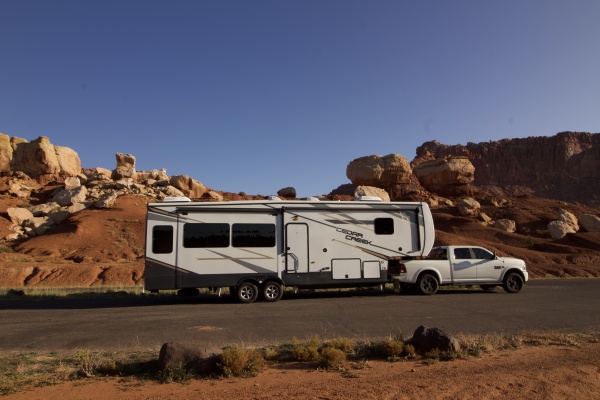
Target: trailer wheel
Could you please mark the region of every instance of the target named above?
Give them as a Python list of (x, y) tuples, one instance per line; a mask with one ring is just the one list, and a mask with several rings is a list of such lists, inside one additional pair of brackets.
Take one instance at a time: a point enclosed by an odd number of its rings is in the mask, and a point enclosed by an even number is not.
[(512, 272), (506, 275), (503, 281), (503, 287), (507, 293), (516, 293), (520, 292), (524, 285), (524, 281), (522, 277), (518, 273)]
[(258, 295), (258, 287), (250, 282), (242, 282), (237, 288), (237, 296), (239, 301), (243, 303), (252, 303), (257, 299)]
[(438, 289), (439, 285), (437, 278), (431, 274), (425, 273), (419, 277), (417, 282), (417, 286), (420, 292), (425, 295), (432, 295), (436, 293)]
[(279, 282), (271, 281), (264, 284), (262, 293), (264, 297), (267, 302), (275, 302), (281, 299), (283, 293), (283, 289)]

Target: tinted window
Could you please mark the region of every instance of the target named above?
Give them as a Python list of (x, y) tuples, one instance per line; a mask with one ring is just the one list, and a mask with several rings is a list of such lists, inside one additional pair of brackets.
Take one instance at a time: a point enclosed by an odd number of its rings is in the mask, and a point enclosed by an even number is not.
[(188, 223), (184, 225), (184, 231), (183, 246), (186, 248), (197, 248), (220, 247), (229, 247), (229, 224), (225, 223)]
[(456, 259), (471, 259), (471, 254), (468, 248), (455, 248), (454, 251), (454, 255)]
[(232, 225), (232, 245), (235, 247), (271, 247), (275, 246), (276, 239), (275, 238), (275, 224), (252, 224), (238, 223)]
[(159, 226), (153, 226), (152, 237), (152, 252), (155, 254), (167, 254), (173, 252), (173, 227), (168, 225), (166, 226)]
[(393, 219), (391, 218), (376, 218), (374, 222), (375, 228), (375, 232), (376, 234), (385, 235), (390, 235), (394, 233), (394, 226)]
[(471, 249), (473, 250), (476, 259), (484, 259), (489, 260), (494, 259), (494, 255), (490, 252), (484, 249), (480, 248), (475, 248)]

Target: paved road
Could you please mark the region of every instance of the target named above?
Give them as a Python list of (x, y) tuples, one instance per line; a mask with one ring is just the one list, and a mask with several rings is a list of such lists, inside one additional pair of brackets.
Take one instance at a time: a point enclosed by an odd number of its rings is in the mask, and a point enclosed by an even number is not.
[(136, 346), (157, 347), (167, 341), (190, 341), (215, 345), (238, 344), (265, 344), (297, 338), (302, 339), (318, 334), (321, 338), (336, 337), (376, 338), (402, 333), (408, 337), (420, 325), (440, 328), (451, 333), (517, 332), (523, 330), (556, 330), (577, 331), (600, 328), (600, 279), (531, 281), (521, 293), (510, 295), (499, 289), (491, 293), (478, 290), (443, 290), (434, 296), (383, 294), (372, 291), (286, 294), (279, 303), (238, 304), (229, 296), (205, 296), (186, 298), (159, 296), (128, 298), (50, 299), (46, 300), (12, 299), (0, 301), (0, 350), (45, 349), (71, 349), (75, 348), (102, 349)]

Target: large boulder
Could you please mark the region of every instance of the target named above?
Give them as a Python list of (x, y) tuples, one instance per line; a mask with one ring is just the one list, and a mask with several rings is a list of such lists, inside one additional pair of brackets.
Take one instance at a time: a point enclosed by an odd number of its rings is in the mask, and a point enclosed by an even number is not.
[(78, 176), (81, 172), (81, 162), (76, 152), (69, 148), (61, 146), (56, 146), (52, 145), (47, 137), (42, 136), (31, 142), (17, 138), (11, 138), (10, 146), (14, 149), (11, 164), (12, 172), (22, 172), (31, 177), (38, 177), (42, 175), (67, 176)]
[(375, 197), (379, 197), (383, 202), (390, 202), (390, 197), (388, 193), (384, 190), (376, 187), (366, 186), (360, 186), (356, 187), (354, 194), (355, 198), (363, 196)]
[(460, 345), (456, 338), (449, 335), (437, 328), (430, 328), (423, 326), (419, 326), (415, 331), (412, 338), (407, 342), (416, 348), (415, 349), (423, 353), (426, 353), (434, 349), (437, 349), (444, 352), (456, 352), (460, 351)]
[(579, 218), (579, 223), (584, 230), (588, 232), (600, 232), (600, 219), (597, 215), (589, 214), (582, 214)]
[(464, 216), (475, 216), (479, 214), (481, 206), (479, 202), (472, 198), (465, 198), (460, 200), (458, 204), (458, 209), (460, 214)]
[(508, 232), (514, 233), (516, 230), (516, 224), (514, 220), (506, 219), (500, 219), (494, 222), (494, 228), (500, 229), (505, 231)]
[(553, 221), (548, 224), (548, 228), (550, 236), (554, 239), (560, 239), (564, 237), (569, 233), (576, 233), (576, 232), (571, 225), (563, 221), (557, 220), (558, 221)]
[(127, 178), (136, 178), (136, 171), (135, 166), (136, 160), (135, 156), (130, 154), (116, 153), (116, 168), (112, 172), (112, 180), (119, 180)]
[(158, 366), (159, 370), (164, 370), (178, 368), (183, 366), (189, 368), (194, 368), (198, 373), (207, 374), (214, 372), (214, 368), (218, 361), (218, 357), (222, 352), (220, 348), (216, 347), (208, 347), (177, 342), (169, 342), (162, 345), (159, 353)]
[(410, 184), (412, 172), (409, 162), (406, 158), (398, 154), (391, 154), (383, 157), (378, 155), (367, 156), (356, 159), (349, 163), (346, 170), (346, 174), (354, 186), (370, 186), (385, 189), (388, 191), (395, 189), (399, 186)]
[(186, 175), (175, 175), (170, 178), (169, 183), (171, 186), (179, 190), (181, 194), (168, 194), (171, 196), (179, 196), (184, 195), (193, 198), (200, 198), (208, 190), (205, 186), (197, 180), (193, 179)]
[(13, 156), (13, 151), (10, 140), (10, 136), (0, 133), (0, 172), (11, 172), (11, 163)]
[(7, 209), (7, 213), (12, 222), (17, 225), (22, 225), (24, 221), (34, 218), (33, 213), (27, 209), (19, 207), (10, 207)]
[(60, 172), (60, 165), (54, 147), (47, 137), (43, 136), (29, 143), (21, 143), (17, 144), (13, 157), (13, 171), (20, 171), (32, 177), (37, 177), (41, 175), (54, 175), (58, 176)]
[(84, 185), (70, 189), (65, 189), (59, 192), (53, 197), (52, 201), (57, 203), (61, 206), (69, 206), (76, 203), (80, 203), (85, 201), (87, 193), (87, 189)]
[(170, 179), (166, 173), (166, 169), (162, 168), (164, 169), (158, 170), (156, 169), (144, 171), (138, 171), (137, 174), (137, 181), (140, 182), (144, 182), (150, 180), (157, 181), (166, 180)]
[(289, 198), (296, 198), (297, 192), (296, 194), (296, 189), (293, 187), (285, 187), (287, 188), (280, 189), (277, 193), (277, 195), (282, 197)]
[(417, 165), (414, 169), (414, 173), (422, 186), (432, 192), (443, 196), (447, 196), (468, 194), (470, 190), (470, 184), (474, 179), (475, 168), (467, 157), (447, 157), (423, 162)]
[(75, 177), (81, 174), (81, 170), (82, 170), (80, 158), (76, 152), (70, 148), (62, 146), (54, 146), (55, 153), (59, 166), (60, 170), (59, 174), (62, 176), (71, 177)]
[(559, 209), (558, 214), (559, 212), (559, 221), (565, 222), (567, 224), (576, 232), (579, 230), (579, 224), (577, 218), (572, 213), (568, 211), (563, 209)]

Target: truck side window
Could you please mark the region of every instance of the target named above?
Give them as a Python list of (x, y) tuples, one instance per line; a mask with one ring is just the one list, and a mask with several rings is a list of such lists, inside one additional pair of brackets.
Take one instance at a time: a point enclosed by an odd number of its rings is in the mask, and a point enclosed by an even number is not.
[(470, 250), (467, 248), (455, 248), (454, 251), (454, 255), (456, 259), (469, 259), (473, 258), (471, 256)]
[(380, 235), (390, 235), (394, 234), (394, 223), (392, 218), (376, 218), (374, 221), (375, 230), (375, 234)]
[(229, 224), (225, 223), (185, 223), (184, 228), (183, 247), (188, 248), (216, 248), (229, 247), (230, 232), (229, 231)]
[(474, 248), (472, 249), (474, 252), (476, 260), (477, 259), (481, 259), (490, 260), (494, 259), (494, 255), (488, 251), (485, 250), (481, 248)]
[(169, 225), (158, 225), (153, 227), (152, 234), (152, 252), (155, 254), (167, 254), (173, 252), (173, 227)]

